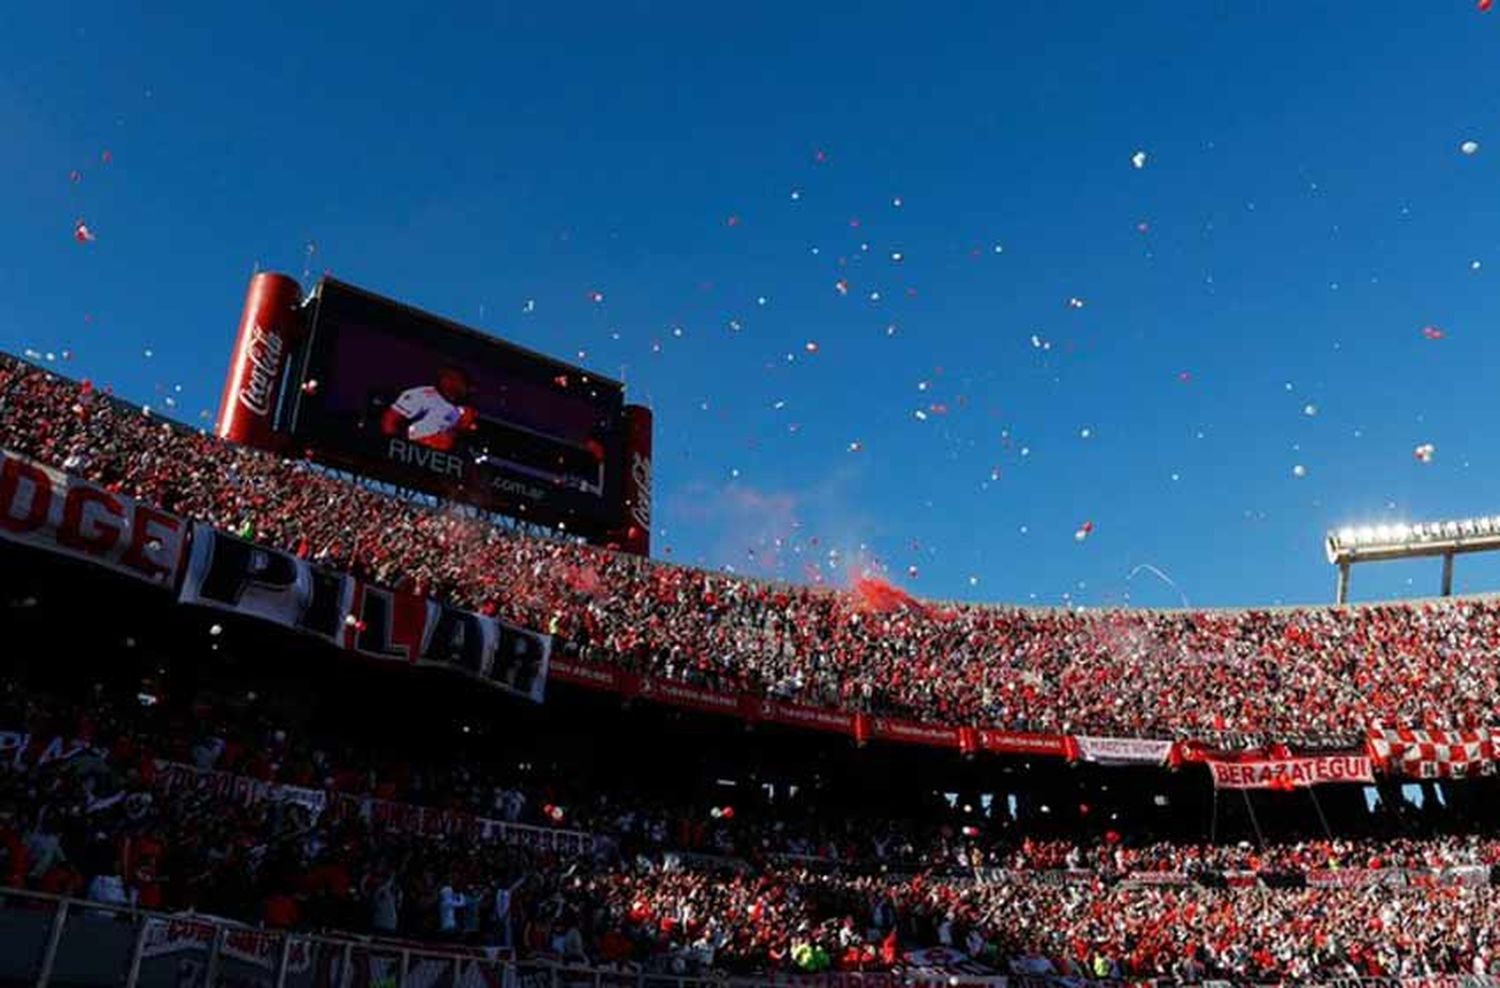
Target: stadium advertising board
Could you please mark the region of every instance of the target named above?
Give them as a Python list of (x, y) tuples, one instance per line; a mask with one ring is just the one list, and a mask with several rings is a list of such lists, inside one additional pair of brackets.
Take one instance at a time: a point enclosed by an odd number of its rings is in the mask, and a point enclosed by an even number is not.
[(156, 585), (173, 586), (186, 543), (188, 523), (172, 514), (0, 449), (0, 538), (71, 556)]
[(347, 575), (318, 569), (297, 556), (238, 539), (199, 523), (193, 527), (192, 549), (179, 592), (179, 602), (250, 616), (325, 639), (346, 650), (376, 660), (451, 669), (536, 702), (543, 700), (552, 644), (552, 637), (420, 597), (374, 586)]
[(624, 502), (629, 470), (650, 476), (649, 445), (643, 457), (626, 455), (627, 421), (621, 384), (329, 278), (322, 280), (307, 308), (307, 344), (291, 399), (290, 432), (316, 459), (398, 484), (592, 536), (623, 528), (636, 513), (649, 518), (649, 504), (629, 513)]

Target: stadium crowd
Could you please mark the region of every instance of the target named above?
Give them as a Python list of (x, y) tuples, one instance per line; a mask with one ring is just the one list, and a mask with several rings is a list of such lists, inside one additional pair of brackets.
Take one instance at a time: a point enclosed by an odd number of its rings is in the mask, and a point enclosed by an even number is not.
[[(902, 965), (907, 950), (944, 946), (997, 969), (1112, 977), (1281, 979), (1360, 974), (1500, 973), (1500, 891), (1490, 888), (1490, 868), (1500, 863), (1500, 841), (1472, 836), (1375, 841), (1330, 839), (1279, 845), (1142, 844), (1111, 833), (1088, 842), (1034, 841), (992, 831), (963, 841), (941, 828), (922, 868), (875, 867), (899, 840), (871, 839), (841, 862), (799, 860), (776, 852), (739, 858), (689, 828), (667, 827), (655, 840), (633, 840), (628, 830), (586, 852), (393, 830), (363, 816), (323, 817), (296, 803), (226, 799), (220, 792), (157, 786), (158, 757), (316, 786), (446, 802), (469, 790), (469, 780), (439, 779), (426, 765), (378, 765), (350, 774), (316, 741), (247, 712), (197, 699), (180, 709), (96, 691), (85, 703), (68, 703), (8, 684), (0, 695), (0, 716), (35, 737), (79, 737), (88, 748), (51, 760), (17, 752), (0, 759), (0, 883), (156, 909), (195, 910), (277, 928), (330, 929), (513, 947), (525, 955), (684, 972), (883, 970)], [(1482, 866), (1471, 882), (1352, 882), (1322, 887), (1222, 880), (1232, 873)], [(640, 815), (627, 796), (606, 794), (614, 816), (593, 815), (601, 826)], [(1181, 872), (1165, 885), (1149, 880), (1163, 872)]]
[(228, 445), (108, 398), (97, 389), (9, 359), (0, 362), (0, 445), (191, 517), (399, 588), (436, 596), (559, 635), (565, 650), (579, 658), (705, 686), (943, 723), (1071, 733), (1337, 744), (1359, 740), (1361, 725), (1376, 723), (1458, 728), (1490, 724), (1500, 683), (1500, 601), (1480, 600), (1362, 607), (1180, 612), (1031, 610), (994, 606), (930, 606), (903, 598), (880, 608), (851, 593), (779, 584), (655, 562), (574, 544), (521, 536), (474, 517), (390, 498), (295, 461)]

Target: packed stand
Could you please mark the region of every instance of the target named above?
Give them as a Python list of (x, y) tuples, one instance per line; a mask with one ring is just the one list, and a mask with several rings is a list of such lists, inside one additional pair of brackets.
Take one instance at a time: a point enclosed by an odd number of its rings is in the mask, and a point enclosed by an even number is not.
[(523, 537), (469, 515), (403, 502), (336, 478), (308, 465), (225, 444), (114, 401), (93, 388), (8, 359), (0, 363), (0, 445), (189, 516), (374, 580), (555, 632), (574, 657), (713, 688), (937, 722), (1051, 732), (1343, 744), (1359, 742), (1361, 725), (1381, 722), (1459, 729), (1494, 723), (1494, 697), (1500, 687), (1500, 601), (1484, 599), (1364, 607), (1182, 612), (1029, 610), (991, 606), (932, 607), (903, 597), (876, 607), (857, 594), (772, 583), (658, 563), (580, 545)]
[(1196, 844), (1180, 842), (1126, 843), (1118, 833), (1108, 832), (1093, 842), (1024, 839), (1016, 848), (997, 851), (992, 860), (998, 867), (1013, 871), (1089, 871), (1104, 875), (1172, 872), (1191, 876), (1238, 873), (1273, 873), (1294, 874), (1318, 871), (1404, 869), (1446, 869), (1477, 866), (1500, 867), (1500, 840), (1472, 835), (1423, 838), (1333, 838), (1255, 845), (1247, 841), (1229, 844)]
[(448, 837), (394, 834), (357, 817), (334, 822), (281, 802), (240, 804), (196, 790), (164, 791), (153, 785), (156, 753), (219, 765), (222, 717), (195, 711), (198, 731), (154, 710), (96, 701), (79, 706), (43, 701), (12, 688), (0, 695), (0, 716), (35, 735), (86, 738), (92, 749), (68, 759), (0, 761), (0, 879), (6, 885), (160, 910), (192, 910), (276, 928), (325, 929), (514, 948), (523, 956), (691, 973), (892, 969), (919, 962), (909, 951), (945, 946), (993, 970), (1119, 977), (1228, 978), (1259, 981), (1331, 976), (1499, 973), (1500, 892), (1483, 883), (1322, 887), (1267, 887), (1196, 880), (1156, 886), (1131, 881), (1132, 872), (1308, 868), (1446, 867), (1496, 864), (1500, 842), (1472, 837), (1382, 842), (1325, 840), (1262, 848), (1159, 844), (1132, 848), (1108, 836), (1096, 843), (1029, 842), (995, 855), (1002, 868), (902, 873), (811, 866), (769, 856), (758, 863), (656, 853), (577, 855)]

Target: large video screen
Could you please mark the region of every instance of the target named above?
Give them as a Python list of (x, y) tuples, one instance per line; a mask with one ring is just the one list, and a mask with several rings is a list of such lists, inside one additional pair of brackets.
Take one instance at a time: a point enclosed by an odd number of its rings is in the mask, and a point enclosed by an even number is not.
[(587, 534), (618, 524), (621, 512), (621, 461), (623, 390), (621, 384), (331, 279), (321, 281), (311, 305), (308, 349), (293, 389), (292, 433), (317, 459), (410, 487), (470, 501), (488, 508)]

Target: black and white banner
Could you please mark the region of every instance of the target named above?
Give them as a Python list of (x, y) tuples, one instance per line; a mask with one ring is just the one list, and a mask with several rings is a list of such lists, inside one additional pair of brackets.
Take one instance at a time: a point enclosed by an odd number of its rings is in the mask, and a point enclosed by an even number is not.
[(203, 523), (193, 523), (190, 557), (178, 598), (180, 602), (245, 615), (322, 638), (334, 644), (342, 644), (342, 634), (354, 592), (354, 580), (346, 575), (314, 567), (296, 556), (225, 534)]
[(1173, 743), (1169, 740), (1157, 740), (1137, 738), (1118, 738), (1087, 736), (1076, 736), (1080, 758), (1084, 760), (1106, 765), (1140, 764), (1145, 765), (1165, 765), (1169, 759)]
[(423, 598), (367, 584), (348, 575), (321, 569), (292, 554), (259, 546), (198, 523), (193, 526), (192, 548), (179, 595), (180, 602), (250, 616), (322, 638), (348, 651), (377, 660), (454, 669), (499, 688), (542, 702), (553, 637)]

